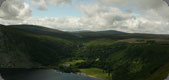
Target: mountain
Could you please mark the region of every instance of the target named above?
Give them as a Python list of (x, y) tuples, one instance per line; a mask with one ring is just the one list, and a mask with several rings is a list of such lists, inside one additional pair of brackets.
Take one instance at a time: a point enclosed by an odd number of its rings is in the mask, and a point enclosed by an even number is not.
[(72, 33), (78, 33), (89, 32), (95, 32), (93, 31), (88, 30), (85, 30), (81, 31), (72, 31)]
[(118, 31), (114, 30), (110, 30), (100, 31), (93, 31), (86, 30), (82, 31), (75, 31), (71, 33), (88, 33), (89, 31), (89, 33), (93, 32), (94, 33), (98, 33), (111, 34), (125, 34), (125, 32)]
[[(16, 68), (39, 67), (47, 65), (51, 65), (55, 64), (55, 65), (59, 64), (59, 60), (66, 58), (68, 55), (70, 58), (71, 54), (70, 52), (73, 50), (74, 46), (75, 47), (72, 41), (70, 41), (68, 40), (75, 36), (72, 36), (72, 35), (65, 32), (63, 32), (46, 28), (38, 27), (34, 26), (33, 28), (32, 26), (28, 28), (22, 25), (18, 25), (20, 26), (1, 26), (0, 28), (1, 38), (0, 42), (1, 40), (0, 48), (1, 46), (0, 57), (0, 63), (1, 61), (0, 67), (5, 68)], [(23, 28), (20, 27), (23, 26)], [(59, 36), (57, 37), (54, 36)]]
[(11, 25), (8, 27), (13, 28), (20, 30), (28, 32), (35, 34), (44, 35), (48, 35), (54, 37), (58, 37), (66, 39), (77, 39), (77, 36), (67, 32), (65, 32), (58, 30), (45, 27), (33, 25), (28, 25), (24, 24), (26, 25)]
[[(116, 80), (163, 80), (167, 77), (169, 73), (169, 69), (168, 65), (169, 61), (169, 35), (142, 34), (134, 33), (133, 34), (110, 30), (111, 31), (102, 31), (92, 32), (88, 31), (75, 33), (62, 31), (34, 25), (11, 25), (7, 26), (3, 25), (0, 25), (0, 68), (54, 68), (62, 71), (69, 72), (75, 72), (80, 70), (78, 69), (98, 68), (103, 70), (103, 74), (105, 73), (109, 74), (109, 79)], [(83, 61), (76, 64), (74, 63), (69, 66), (62, 66), (66, 61), (70, 61), (79, 60), (79, 59)]]
[(112, 34), (125, 34), (125, 32), (118, 31), (114, 30), (108, 30), (104, 31), (96, 31), (99, 33)]

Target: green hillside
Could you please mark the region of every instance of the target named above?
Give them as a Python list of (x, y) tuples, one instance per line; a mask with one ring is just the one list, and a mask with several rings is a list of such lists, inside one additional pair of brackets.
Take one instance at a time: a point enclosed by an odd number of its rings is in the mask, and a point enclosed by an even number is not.
[[(162, 74), (157, 72), (160, 67), (161, 67), (168, 64), (169, 60), (169, 45), (160, 45), (156, 43), (146, 43), (142, 44), (138, 43), (129, 43), (119, 42), (111, 41), (113, 42), (102, 40), (102, 44), (100, 40), (95, 40), (97, 41), (92, 41), (85, 44), (85, 46), (80, 49), (79, 52), (80, 57), (84, 58), (88, 60), (88, 62), (82, 64), (78, 64), (78, 66), (83, 68), (94, 67), (101, 68), (103, 69), (111, 75), (113, 80), (123, 80), (125, 77), (125, 80), (147, 80), (145, 79), (152, 80), (148, 78), (154, 76), (151, 74), (158, 75), (165, 75), (162, 80), (167, 76), (169, 71), (163, 71), (164, 73)], [(157, 80), (161, 80), (160, 79), (161, 76), (156, 76), (156, 79)], [(87, 67), (82, 67), (85, 65)], [(96, 59), (99, 59), (97, 62)], [(168, 68), (165, 69), (168, 70)], [(154, 80), (155, 80), (155, 79), (151, 79)]]
[(115, 80), (164, 80), (168, 76), (169, 72), (169, 64), (168, 66), (169, 60), (169, 36), (167, 35), (144, 34), (128, 33), (118, 32), (118, 35), (115, 30), (114, 32), (108, 31), (109, 32), (104, 31), (94, 32), (77, 32), (79, 33), (65, 32), (61, 31), (47, 28), (39, 26), (29, 25), (15, 25), (7, 26), (1, 25), (0, 28), (0, 68), (54, 68), (66, 72), (79, 72), (77, 73), (83, 72), (91, 76), (98, 77), (106, 79)]
[(36, 34), (26, 31), (11, 27), (5, 26), (1, 26), (0, 28), (2, 37), (1, 39), (2, 43), (1, 47), (3, 48), (0, 55), (4, 58), (0, 58), (1, 59), (0, 61), (4, 61), (2, 63), (4, 62), (4, 64), (0, 64), (1, 66), (6, 68), (25, 67), (39, 67), (49, 65), (55, 65), (59, 64), (60, 59), (64, 59), (64, 58), (72, 56), (71, 52), (75, 46), (73, 43), (73, 42), (57, 37), (49, 36), (51, 35)]

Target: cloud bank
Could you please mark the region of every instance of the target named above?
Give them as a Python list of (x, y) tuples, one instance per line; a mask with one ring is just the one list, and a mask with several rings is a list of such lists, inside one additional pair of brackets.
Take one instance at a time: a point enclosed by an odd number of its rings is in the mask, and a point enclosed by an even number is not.
[(24, 19), (31, 16), (31, 9), (30, 9), (28, 4), (25, 2), (23, 1), (25, 0), (7, 0), (3, 2), (0, 8), (0, 15), (1, 19)]
[[(169, 8), (167, 4), (162, 0), (97, 0), (95, 3), (91, 4), (80, 4), (82, 5), (76, 7), (76, 9), (82, 13), (84, 15), (81, 17), (73, 17), (75, 16), (69, 17), (65, 17), (61, 18), (55, 17), (35, 18), (31, 17), (32, 10), (28, 4), (23, 0), (8, 0), (4, 3), (3, 3), (1, 8), (0, 9), (0, 14), (1, 16), (0, 23), (7, 24), (29, 24), (40, 25), (56, 29), (68, 31), (87, 30), (94, 30), (92, 31), (101, 30), (117, 30), (134, 33), (159, 33), (168, 34), (169, 32)], [(48, 6), (51, 5), (57, 6), (64, 5), (68, 5), (72, 3), (72, 2), (77, 0), (30, 0), (31, 4), (38, 6), (39, 11), (40, 10), (48, 10)]]

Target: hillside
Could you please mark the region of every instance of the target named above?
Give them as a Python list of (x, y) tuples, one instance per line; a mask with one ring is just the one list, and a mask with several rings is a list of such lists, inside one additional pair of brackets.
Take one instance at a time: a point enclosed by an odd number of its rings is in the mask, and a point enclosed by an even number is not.
[(8, 27), (20, 30), (31, 33), (35, 34), (44, 35), (48, 35), (49, 36), (62, 38), (67, 39), (77, 39), (77, 36), (70, 33), (57, 30), (44, 27), (40, 26), (32, 25), (11, 25)]
[[(0, 54), (2, 58), (0, 58), (1, 59), (0, 61), (2, 61), (0, 65), (3, 68), (13, 68), (36, 67), (41, 67), (39, 66), (58, 64), (56, 63), (60, 61), (59, 60), (68, 56), (71, 56), (71, 53), (69, 53), (72, 49), (73, 51), (74, 44), (70, 41), (63, 39), (59, 37), (54, 37), (50, 35), (44, 34), (38, 34), (25, 30), (21, 30), (17, 28), (6, 26), (2, 26), (0, 27), (1, 37), (1, 45), (2, 49), (1, 50), (1, 54)], [(69, 49), (70, 46), (71, 50), (66, 50)]]
[[(138, 34), (134, 33), (133, 34), (125, 33), (121, 32), (117, 34), (116, 31), (92, 32), (82, 32), (78, 33), (66, 32), (61, 31), (44, 27), (31, 25), (12, 25), (8, 26), (0, 25), (0, 68), (54, 68), (66, 72), (78, 72), (83, 71), (87, 73), (92, 74), (91, 73), (96, 75), (98, 78), (98, 75), (102, 78), (106, 77), (105, 79), (120, 80), (164, 80), (168, 76), (169, 72), (168, 64), (169, 62), (169, 35), (142, 34)], [(96, 71), (95, 73), (92, 73), (92, 71)], [(100, 74), (97, 75), (97, 72)], [(65, 65), (66, 62), (66, 67)]]
[[(165, 78), (168, 74), (168, 70), (167, 66), (166, 69), (161, 69), (162, 66), (168, 65), (169, 59), (169, 45), (160, 45), (156, 43), (132, 43), (120, 42), (108, 40), (95, 40), (97, 41), (92, 41), (85, 44), (85, 46), (80, 49), (79, 52), (79, 56), (85, 59), (87, 59), (87, 62), (82, 64), (80, 64), (76, 65), (82, 68), (95, 67), (103, 69), (107, 72), (112, 76), (112, 80), (123, 80), (125, 77), (125, 80), (161, 80), (165, 79)], [(152, 79), (151, 78), (149, 79), (149, 77), (155, 77), (155, 79), (154, 78)], [(159, 72), (163, 71), (163, 74)], [(163, 77), (161, 76), (159, 75), (163, 75)], [(151, 75), (154, 74), (155, 76)], [(85, 66), (87, 67), (82, 67)]]

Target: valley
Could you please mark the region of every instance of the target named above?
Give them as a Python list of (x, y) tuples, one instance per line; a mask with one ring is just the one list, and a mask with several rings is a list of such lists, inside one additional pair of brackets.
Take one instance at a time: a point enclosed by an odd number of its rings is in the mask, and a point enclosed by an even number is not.
[(25, 68), (54, 69), (62, 72), (71, 73), (84, 73), (90, 76), (95, 77), (101, 78), (107, 80), (162, 80), (166, 79), (169, 73), (169, 69), (168, 65), (169, 61), (169, 35), (149, 34), (127, 33), (117, 31), (113, 31), (83, 32), (65, 32), (40, 26), (30, 25), (12, 25), (8, 26), (2, 25), (0, 27), (0, 34), (1, 32), (0, 39), (1, 42), (0, 47), (0, 68)]

